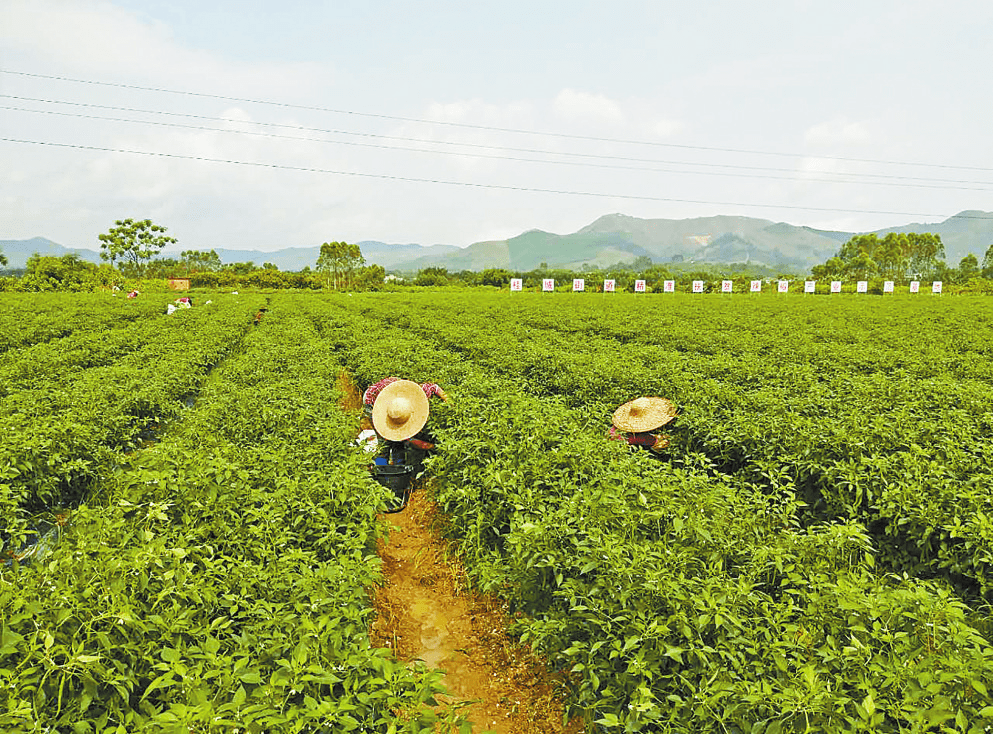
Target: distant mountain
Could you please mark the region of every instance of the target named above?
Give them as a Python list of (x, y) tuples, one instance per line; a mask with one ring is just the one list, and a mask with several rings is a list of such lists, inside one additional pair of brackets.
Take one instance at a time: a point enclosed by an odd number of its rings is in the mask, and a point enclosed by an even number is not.
[(477, 270), (494, 267), (529, 271), (544, 262), (551, 267), (580, 268), (584, 265), (602, 266), (646, 256), (657, 262), (688, 261), (705, 263), (742, 262), (806, 269), (829, 258), (840, 247), (837, 240), (801, 227), (745, 217), (717, 217), (681, 220), (645, 220), (618, 214), (605, 215), (573, 234), (560, 235), (537, 230), (532, 230), (507, 240), (476, 243), (457, 253), (432, 257), (426, 256), (398, 265), (397, 269), (415, 270), (431, 265), (447, 267), (451, 270), (470, 269)]
[[(314, 268), (320, 252), (320, 246), (305, 248), (287, 248), (269, 252), (253, 250), (214, 248), (223, 263), (252, 262), (259, 266), (269, 261), (283, 271), (298, 271), (307, 266)], [(374, 241), (364, 241), (358, 243), (367, 262), (380, 264), (387, 269), (420, 257), (439, 257), (463, 251), (460, 247), (445, 245), (422, 246), (415, 244), (390, 244)], [(31, 254), (61, 257), (67, 254), (76, 254), (84, 260), (98, 264), (102, 262), (99, 251), (82, 248), (69, 248), (42, 237), (35, 237), (27, 240), (0, 240), (0, 249), (9, 260), (8, 268), (23, 268)], [(162, 250), (161, 257), (178, 258), (183, 248), (181, 242), (178, 247)]]
[[(748, 217), (722, 216), (679, 220), (641, 219), (620, 214), (609, 214), (572, 234), (562, 235), (533, 230), (506, 240), (479, 242), (455, 253), (430, 256), (423, 253), (416, 259), (394, 266), (397, 270), (414, 271), (429, 266), (478, 270), (494, 267), (525, 271), (536, 268), (543, 262), (552, 267), (579, 268), (585, 264), (601, 266), (634, 259), (645, 254), (656, 262), (751, 263), (786, 270), (805, 271), (835, 255), (842, 244), (857, 233), (827, 231)], [(947, 264), (954, 266), (970, 251), (981, 259), (993, 240), (993, 213), (969, 211), (960, 213), (943, 222), (932, 224), (913, 224), (877, 231), (881, 237), (890, 231), (938, 233), (945, 245)]]
[(95, 263), (102, 262), (98, 252), (93, 250), (78, 248), (69, 248), (42, 237), (35, 237), (27, 240), (0, 240), (0, 249), (8, 259), (8, 268), (23, 268), (28, 258), (33, 254), (61, 257), (67, 254), (75, 254), (84, 260)]
[(949, 266), (957, 266), (962, 257), (970, 253), (975, 254), (981, 263), (986, 252), (993, 244), (993, 213), (976, 210), (967, 210), (957, 214), (938, 225), (912, 224), (881, 230), (877, 232), (881, 237), (890, 232), (907, 233), (913, 232), (918, 233), (930, 232), (939, 234), (946, 250), (946, 261)]
[[(841, 245), (856, 233), (821, 230), (749, 217), (723, 216), (677, 220), (636, 218), (620, 214), (607, 214), (572, 234), (561, 235), (534, 229), (509, 239), (478, 242), (464, 248), (448, 245), (389, 244), (376, 241), (358, 242), (366, 262), (380, 264), (388, 270), (409, 273), (431, 266), (444, 267), (451, 271), (502, 268), (525, 271), (546, 263), (551, 267), (581, 268), (585, 264), (602, 266), (646, 256), (656, 262), (749, 263), (785, 270), (806, 271), (836, 254)], [(890, 232), (932, 232), (940, 235), (945, 246), (947, 263), (953, 267), (970, 251), (981, 260), (993, 241), (993, 212), (965, 211), (936, 224), (909, 224), (875, 231), (880, 237)], [(270, 252), (214, 248), (223, 263), (252, 261), (259, 266), (269, 261), (282, 270), (295, 271), (316, 265), (320, 247), (282, 249)], [(87, 261), (100, 262), (99, 254), (93, 250), (68, 248), (40, 237), (27, 240), (0, 240), (0, 247), (10, 261), (10, 267), (22, 267), (32, 252), (59, 256), (74, 252)], [(162, 252), (163, 256), (178, 257), (180, 249)]]
[[(320, 253), (320, 246), (305, 248), (287, 248), (270, 252), (214, 248), (223, 263), (246, 262), (250, 261), (258, 265), (270, 261), (283, 271), (298, 271), (307, 266), (314, 268)], [(460, 247), (443, 245), (435, 245), (427, 247), (415, 244), (388, 244), (376, 241), (363, 241), (358, 243), (363, 255), (368, 263), (381, 264), (384, 268), (391, 269), (400, 263), (425, 256), (435, 256), (440, 257), (461, 251)], [(164, 251), (163, 256), (178, 256), (178, 252), (172, 255)]]

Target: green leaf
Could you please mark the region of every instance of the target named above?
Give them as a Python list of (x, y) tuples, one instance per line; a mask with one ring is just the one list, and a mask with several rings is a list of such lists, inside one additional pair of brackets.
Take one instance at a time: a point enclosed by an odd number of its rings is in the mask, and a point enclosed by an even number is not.
[(242, 673), (239, 678), (242, 682), (252, 684), (258, 684), (262, 682), (262, 678), (257, 670), (253, 670)]
[(594, 722), (605, 727), (615, 728), (621, 726), (621, 723), (615, 713), (606, 713), (604, 716)]
[(871, 689), (863, 700), (861, 705), (865, 713), (865, 718), (870, 719), (875, 712), (875, 704), (873, 695)]

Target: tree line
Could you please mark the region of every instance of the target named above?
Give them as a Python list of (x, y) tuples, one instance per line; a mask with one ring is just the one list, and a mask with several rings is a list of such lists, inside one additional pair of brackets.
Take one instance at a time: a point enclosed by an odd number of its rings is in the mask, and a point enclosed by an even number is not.
[(961, 259), (957, 267), (949, 267), (945, 261), (945, 249), (939, 235), (931, 233), (891, 233), (881, 238), (875, 234), (856, 235), (843, 244), (836, 255), (824, 263), (813, 268), (810, 275), (816, 280), (854, 280), (858, 281), (887, 280), (902, 282), (911, 280), (926, 281), (940, 281), (964, 286), (975, 280), (993, 280), (993, 243), (989, 246), (981, 263), (975, 254), (969, 253)]
[[(28, 258), (24, 268), (0, 279), (0, 291), (85, 291), (134, 285), (140, 282), (174, 279), (188, 279), (193, 288), (232, 288), (236, 287), (369, 290), (383, 287), (386, 273), (381, 265), (366, 265), (358, 245), (341, 242), (323, 243), (314, 270), (308, 265), (298, 272), (283, 272), (271, 261), (258, 266), (253, 261), (223, 263), (215, 250), (183, 250), (178, 257), (157, 257), (163, 248), (178, 241), (167, 234), (168, 229), (149, 220), (122, 219), (107, 232), (99, 235), (101, 264), (91, 263), (72, 253), (60, 257), (35, 254)], [(0, 267), (8, 264), (7, 258), (0, 251)]]
[[(341, 241), (323, 242), (313, 271), (308, 265), (299, 272), (281, 272), (275, 264), (247, 262), (223, 263), (215, 250), (183, 250), (178, 257), (158, 258), (161, 249), (178, 241), (167, 234), (167, 228), (148, 220), (122, 219), (98, 238), (104, 264), (96, 265), (71, 254), (60, 257), (31, 255), (19, 277), (0, 278), (0, 290), (91, 290), (119, 285), (122, 280), (189, 278), (191, 287), (243, 287), (348, 290), (370, 290), (399, 285), (419, 287), (456, 286), (482, 286), (507, 287), (512, 278), (521, 278), (525, 289), (540, 288), (543, 280), (551, 277), (561, 289), (571, 288), (573, 279), (584, 278), (587, 290), (599, 290), (604, 280), (615, 280), (617, 290), (633, 290), (635, 281), (645, 279), (649, 293), (661, 291), (666, 280), (673, 280), (681, 287), (697, 279), (709, 283), (730, 278), (738, 291), (751, 279), (796, 279), (807, 275), (754, 264), (701, 264), (667, 267), (646, 256), (604, 267), (586, 264), (580, 269), (550, 268), (546, 262), (529, 271), (493, 268), (452, 272), (441, 266), (422, 268), (414, 277), (387, 277), (383, 266), (366, 263), (359, 246)], [(981, 263), (974, 254), (965, 255), (954, 269), (946, 264), (944, 246), (939, 235), (932, 233), (889, 233), (882, 237), (875, 234), (855, 235), (842, 245), (834, 257), (810, 269), (809, 278), (820, 281), (841, 280), (864, 281), (897, 282), (937, 280), (983, 292), (993, 292), (993, 243), (987, 250)], [(0, 251), (0, 265), (7, 266), (7, 258)]]

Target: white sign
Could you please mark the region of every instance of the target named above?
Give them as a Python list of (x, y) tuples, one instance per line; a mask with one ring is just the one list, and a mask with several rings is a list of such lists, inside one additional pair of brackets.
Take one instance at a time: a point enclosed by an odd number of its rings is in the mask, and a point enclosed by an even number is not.
[(646, 280), (635, 280), (635, 293), (644, 293), (646, 289)]
[(699, 280), (694, 280), (692, 283), (692, 292), (697, 293), (702, 293), (703, 291), (704, 282)]
[(788, 293), (789, 281), (784, 280), (780, 280), (778, 283), (778, 293)]
[(894, 281), (884, 281), (883, 289), (884, 293), (894, 293)]
[(831, 286), (830, 293), (841, 293), (842, 287), (842, 281), (832, 281)]
[(665, 280), (664, 283), (664, 292), (670, 293), (674, 292), (675, 284), (675, 280)]
[(942, 294), (942, 281), (934, 281), (932, 284), (932, 293), (937, 294)]
[(608, 280), (604, 280), (603, 288), (604, 292), (615, 292), (615, 279), (610, 279)]
[(750, 292), (761, 292), (761, 284), (762, 284), (761, 280), (752, 280), (750, 284)]
[(919, 293), (919, 289), (920, 285), (919, 281), (911, 281), (909, 287), (910, 293), (915, 293), (913, 294)]
[(815, 293), (815, 287), (816, 281), (805, 281), (804, 286), (804, 293)]
[(542, 284), (542, 291), (547, 292), (554, 291), (554, 279), (543, 279)]
[(867, 293), (867, 281), (857, 281), (857, 293)]
[(523, 283), (522, 278), (512, 278), (510, 282), (510, 291), (522, 291)]
[(585, 279), (573, 279), (573, 292), (580, 292), (584, 291), (585, 287)]
[(727, 280), (723, 280), (721, 287), (723, 293), (731, 293), (733, 286), (733, 281)]

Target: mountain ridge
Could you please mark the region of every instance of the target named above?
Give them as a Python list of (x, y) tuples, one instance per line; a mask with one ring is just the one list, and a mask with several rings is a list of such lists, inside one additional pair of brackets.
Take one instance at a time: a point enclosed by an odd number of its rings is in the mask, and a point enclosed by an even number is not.
[[(571, 234), (558, 234), (534, 228), (508, 239), (479, 241), (463, 248), (452, 245), (393, 244), (370, 240), (358, 242), (366, 261), (396, 272), (413, 272), (428, 267), (444, 267), (451, 271), (498, 268), (527, 272), (546, 262), (549, 267), (580, 269), (585, 265), (604, 266), (648, 256), (655, 262), (750, 263), (803, 272), (833, 256), (855, 232), (832, 231), (757, 218), (729, 215), (683, 219), (643, 219), (619, 213), (605, 214)], [(933, 232), (940, 235), (946, 250), (946, 260), (951, 267), (970, 251), (981, 260), (993, 241), (993, 213), (979, 210), (965, 210), (937, 224), (907, 223), (869, 232), (882, 236), (890, 232)], [(270, 252), (217, 247), (213, 248), (224, 263), (253, 261), (257, 266), (270, 261), (282, 270), (296, 271), (315, 264), (321, 247), (287, 247)], [(0, 248), (9, 259), (11, 268), (22, 267), (31, 253), (59, 256), (72, 253), (90, 262), (101, 262), (98, 251), (63, 246), (41, 236), (25, 240), (0, 240)], [(180, 247), (162, 251), (163, 257), (179, 257)]]

